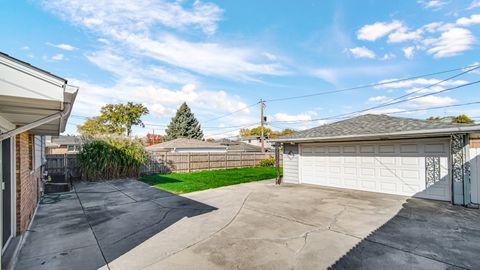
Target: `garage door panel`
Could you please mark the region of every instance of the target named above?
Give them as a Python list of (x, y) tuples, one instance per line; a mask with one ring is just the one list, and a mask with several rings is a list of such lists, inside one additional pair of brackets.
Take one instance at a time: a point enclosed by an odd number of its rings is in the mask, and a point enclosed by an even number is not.
[(393, 182), (382, 182), (381, 181), (380, 186), (382, 192), (391, 193), (397, 193), (398, 191), (397, 183)]
[[(348, 144), (344, 143), (301, 146), (301, 181), (305, 183), (316, 184), (328, 186), (411, 196), (443, 200), (450, 200), (448, 160), (448, 139), (427, 141), (398, 141), (390, 143), (385, 142), (362, 144)], [(430, 157), (438, 157), (440, 170), (439, 177), (433, 185), (427, 187), (426, 180), (426, 159)]]
[(417, 157), (400, 157), (401, 161), (401, 165), (408, 166), (418, 166), (420, 165), (419, 158)]
[(395, 145), (379, 145), (379, 152), (380, 154), (395, 153)]
[(372, 156), (362, 156), (361, 158), (360, 156), (361, 163), (364, 164), (373, 164), (371, 165), (375, 164), (375, 158)]
[(446, 144), (442, 144), (438, 143), (436, 144), (430, 143), (432, 144), (425, 144), (425, 147), (424, 152), (427, 153), (444, 153), (446, 152), (445, 145)]

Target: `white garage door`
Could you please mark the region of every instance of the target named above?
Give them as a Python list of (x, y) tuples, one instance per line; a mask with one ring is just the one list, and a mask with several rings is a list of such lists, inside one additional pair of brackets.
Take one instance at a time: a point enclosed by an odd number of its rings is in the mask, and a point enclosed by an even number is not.
[(451, 197), (448, 164), (449, 139), (436, 139), (434, 140), (405, 140), (357, 143), (343, 143), (305, 144), (301, 145), (300, 170), (300, 182), (304, 183), (335, 187), (402, 195), (449, 201)]

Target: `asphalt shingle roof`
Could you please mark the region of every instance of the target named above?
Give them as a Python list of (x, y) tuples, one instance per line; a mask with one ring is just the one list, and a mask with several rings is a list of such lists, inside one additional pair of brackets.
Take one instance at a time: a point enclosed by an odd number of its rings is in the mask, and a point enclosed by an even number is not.
[(420, 131), (424, 130), (428, 134), (428, 130), (459, 127), (472, 126), (474, 125), (449, 123), (438, 121), (431, 121), (408, 118), (395, 117), (384, 115), (367, 114), (356, 117), (324, 125), (295, 133), (291, 135), (282, 137), (279, 139), (292, 139), (315, 138), (345, 136), (362, 136), (376, 134), (386, 134), (413, 131)]

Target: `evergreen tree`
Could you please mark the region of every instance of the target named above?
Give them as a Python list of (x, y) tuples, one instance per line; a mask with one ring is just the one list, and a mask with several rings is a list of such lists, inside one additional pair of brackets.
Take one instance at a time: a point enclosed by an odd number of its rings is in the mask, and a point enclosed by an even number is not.
[(203, 133), (200, 124), (191, 111), (187, 104), (184, 102), (177, 111), (175, 116), (171, 120), (166, 130), (165, 129), (166, 134), (164, 138), (166, 141), (171, 140), (178, 138), (182, 138), (203, 139)]

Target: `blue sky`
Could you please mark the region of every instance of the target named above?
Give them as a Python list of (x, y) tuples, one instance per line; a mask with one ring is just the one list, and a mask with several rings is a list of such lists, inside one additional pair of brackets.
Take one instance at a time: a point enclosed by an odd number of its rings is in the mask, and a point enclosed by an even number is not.
[[(175, 1), (149, 0), (136, 3), (126, 0), (94, 1), (50, 0), (46, 1), (4, 1), (0, 10), (1, 51), (68, 79), (70, 83), (81, 87), (66, 133), (75, 133), (76, 125), (84, 121), (84, 117), (94, 116), (105, 103), (133, 101), (145, 104), (152, 113), (144, 119), (147, 127), (133, 130), (137, 136), (154, 130), (160, 134), (180, 104), (186, 101), (199, 119), (207, 136), (224, 137), (235, 135), (240, 127), (254, 126), (259, 120), (258, 105), (240, 110), (259, 101), (313, 93), (408, 77), (472, 65), (479, 62), (480, 0), (342, 1)], [(305, 129), (337, 119), (315, 120), (347, 113), (378, 105), (413, 91), (410, 98), (479, 80), (480, 72), (475, 71), (427, 89), (420, 89), (462, 71), (425, 77), (398, 83), (306, 98), (266, 103), (266, 114), (272, 128)], [(474, 85), (368, 111), (372, 113), (394, 113), (391, 115), (422, 118), (465, 113), (473, 117), (480, 117), (480, 105), (446, 108), (424, 111), (418, 109), (480, 101), (479, 85)], [(395, 113), (403, 110), (418, 110), (414, 112)]]

